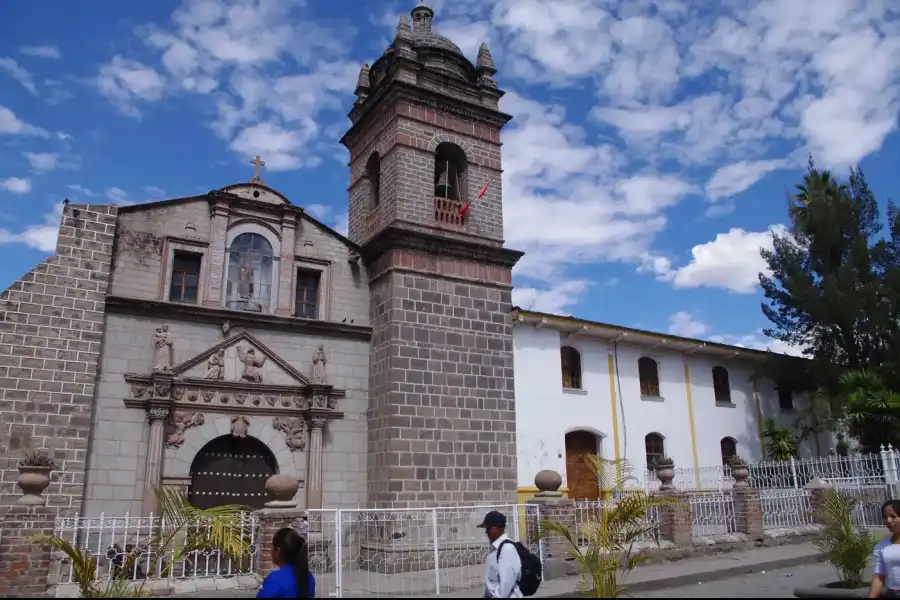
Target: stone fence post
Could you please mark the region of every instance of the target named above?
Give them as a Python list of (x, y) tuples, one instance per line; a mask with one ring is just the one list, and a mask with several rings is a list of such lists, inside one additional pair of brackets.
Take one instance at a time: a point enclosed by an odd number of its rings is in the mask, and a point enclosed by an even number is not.
[(9, 598), (31, 598), (46, 597), (50, 572), (52, 550), (47, 546), (35, 544), (31, 539), (37, 534), (53, 535), (56, 517), (56, 510), (40, 505), (17, 504), (9, 508), (2, 520), (0, 544), (0, 597)]
[(568, 542), (560, 535), (547, 533), (541, 524), (545, 521), (552, 521), (564, 525), (576, 540), (579, 533), (575, 502), (565, 498), (559, 490), (562, 480), (560, 474), (550, 470), (541, 470), (535, 478), (535, 485), (539, 491), (530, 499), (526, 500), (526, 538), (525, 542), (529, 544), (542, 534), (540, 545), (543, 564), (543, 579), (553, 579), (577, 574), (577, 568), (571, 556), (571, 548)]
[(764, 517), (760, 494), (759, 490), (747, 487), (741, 488), (735, 487), (732, 492), (734, 507), (735, 528), (737, 533), (741, 533), (755, 539), (762, 538), (764, 531)]
[(812, 514), (812, 520), (817, 525), (823, 525), (823, 517), (824, 513), (823, 506), (829, 494), (835, 489), (832, 485), (821, 479), (815, 479), (806, 484), (805, 488), (810, 491), (810, 506)]
[(651, 492), (652, 497), (666, 499), (665, 503), (656, 506), (659, 517), (659, 536), (661, 541), (667, 541), (676, 546), (690, 547), (692, 543), (692, 514), (689, 495), (673, 489)]

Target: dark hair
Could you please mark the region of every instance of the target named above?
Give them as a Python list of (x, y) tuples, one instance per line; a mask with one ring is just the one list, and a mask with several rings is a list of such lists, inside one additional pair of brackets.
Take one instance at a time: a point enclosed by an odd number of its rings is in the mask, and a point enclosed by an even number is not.
[(309, 567), (308, 550), (306, 540), (295, 530), (291, 528), (282, 528), (274, 534), (272, 543), (275, 548), (279, 550), (286, 565), (290, 565), (293, 571), (297, 588), (297, 598), (309, 598)]
[(892, 508), (896, 515), (900, 516), (900, 500), (895, 499), (891, 499), (882, 504), (881, 511), (883, 517), (888, 508)]

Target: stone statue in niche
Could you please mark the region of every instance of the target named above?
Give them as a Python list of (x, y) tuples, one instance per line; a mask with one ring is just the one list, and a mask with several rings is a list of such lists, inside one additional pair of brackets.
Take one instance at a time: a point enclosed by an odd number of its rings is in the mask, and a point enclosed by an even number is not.
[(282, 417), (274, 417), (272, 424), (273, 428), (278, 431), (282, 431), (286, 437), (286, 444), (292, 451), (295, 450), (305, 451), (306, 445), (306, 423), (303, 417), (288, 418)]
[(263, 378), (261, 368), (266, 363), (266, 356), (257, 356), (255, 348), (246, 349), (242, 346), (238, 346), (237, 351), (239, 359), (244, 365), (242, 380), (254, 383), (262, 383)]
[(172, 350), (173, 342), (172, 338), (168, 332), (168, 325), (164, 324), (156, 329), (154, 342), (155, 346), (154, 363), (153, 369), (156, 371), (162, 371), (167, 372), (172, 370)]
[(327, 379), (326, 368), (327, 359), (324, 350), (324, 346), (320, 344), (313, 357), (312, 383), (317, 384), (325, 384)]
[(224, 349), (220, 349), (209, 357), (207, 363), (207, 369), (203, 379), (216, 381), (224, 379), (225, 374), (224, 367), (225, 353)]
[(185, 442), (185, 430), (191, 427), (204, 425), (205, 420), (203, 413), (189, 412), (183, 412), (179, 411), (174, 413), (169, 427), (166, 441), (166, 445), (170, 447), (179, 447)]
[(231, 417), (231, 435), (238, 438), (245, 438), (247, 437), (250, 424), (250, 418), (246, 415), (235, 415)]

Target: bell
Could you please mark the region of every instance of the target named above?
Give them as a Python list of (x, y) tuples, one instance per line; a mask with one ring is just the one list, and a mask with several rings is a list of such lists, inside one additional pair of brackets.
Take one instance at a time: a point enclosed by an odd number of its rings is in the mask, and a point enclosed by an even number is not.
[(446, 170), (442, 172), (435, 186), (435, 196), (444, 198), (448, 198), (450, 194), (449, 178)]

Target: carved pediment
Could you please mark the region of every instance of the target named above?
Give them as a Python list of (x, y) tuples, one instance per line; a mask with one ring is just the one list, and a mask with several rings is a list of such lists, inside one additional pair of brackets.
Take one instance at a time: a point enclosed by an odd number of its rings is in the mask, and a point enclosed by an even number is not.
[(310, 382), (308, 378), (281, 358), (264, 344), (247, 331), (242, 331), (173, 368), (173, 375), (184, 380), (199, 380), (263, 384), (269, 386), (306, 387)]

